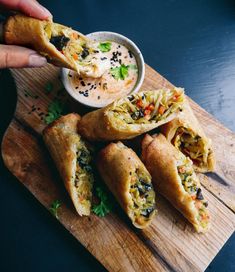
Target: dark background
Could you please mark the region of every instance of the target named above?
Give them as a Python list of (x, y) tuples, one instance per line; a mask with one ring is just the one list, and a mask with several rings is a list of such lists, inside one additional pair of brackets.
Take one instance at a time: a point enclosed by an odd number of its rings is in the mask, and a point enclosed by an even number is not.
[[(179, 1), (169, 0), (147, 0), (143, 1), (137, 0), (76, 0), (70, 1), (60, 0), (40, 1), (53, 13), (55, 21), (71, 26), (81, 32), (86, 33), (101, 30), (109, 30), (123, 34), (133, 40), (141, 49), (146, 62), (176, 85), (185, 87), (187, 94), (230, 129), (235, 131), (235, 21), (235, 2), (226, 0), (183, 0)], [(37, 201), (4, 167), (1, 161), (0, 166), (0, 212), (1, 216), (0, 227), (0, 271), (105, 271), (102, 267)], [(16, 100), (16, 93), (14, 83), (8, 70), (2, 70), (0, 74), (0, 136), (2, 137), (14, 111)], [(234, 234), (209, 267), (207, 271), (235, 271), (235, 236)]]

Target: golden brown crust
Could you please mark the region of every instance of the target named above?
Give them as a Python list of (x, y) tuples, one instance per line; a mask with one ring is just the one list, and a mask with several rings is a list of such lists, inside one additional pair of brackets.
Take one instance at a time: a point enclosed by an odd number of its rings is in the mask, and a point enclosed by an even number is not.
[(153, 213), (148, 221), (143, 220), (141, 221), (135, 221), (132, 210), (130, 208), (131, 196), (129, 192), (131, 176), (130, 173), (135, 173), (136, 168), (146, 172), (148, 176), (149, 174), (147, 170), (136, 154), (133, 150), (125, 146), (120, 142), (116, 143), (112, 143), (102, 150), (99, 154), (97, 162), (98, 169), (102, 177), (106, 184), (126, 213), (132, 221), (133, 225), (138, 228), (143, 228), (147, 227), (150, 223), (154, 215), (154, 211)]
[(178, 174), (177, 165), (176, 163), (178, 159), (179, 161), (180, 151), (170, 144), (161, 133), (153, 138), (149, 135), (146, 135), (142, 143), (142, 159), (146, 167), (149, 171), (151, 175), (153, 180), (153, 184), (158, 192), (159, 192), (171, 202), (193, 225), (198, 232), (203, 232), (207, 230), (202, 228), (198, 223), (197, 219), (197, 214), (198, 214), (191, 197), (184, 189), (182, 185), (181, 180)]
[(215, 169), (215, 156), (212, 148), (211, 141), (205, 134), (197, 119), (192, 110), (187, 100), (185, 100), (185, 102), (183, 106), (183, 110), (176, 118), (160, 127), (161, 132), (164, 134), (167, 139), (167, 140), (171, 142), (174, 137), (176, 132), (179, 127), (189, 128), (194, 134), (200, 136), (207, 147), (211, 150), (207, 159), (207, 163), (199, 166), (199, 165), (194, 164), (194, 169), (199, 172), (205, 172), (214, 171)]
[(90, 112), (83, 116), (79, 124), (78, 130), (81, 135), (91, 141), (106, 141), (119, 140), (130, 139), (149, 131), (162, 125), (172, 120), (177, 116), (178, 112), (173, 113), (163, 120), (151, 123), (152, 124), (125, 124), (124, 122), (120, 123), (112, 117), (111, 111), (114, 106), (116, 102), (115, 100), (114, 102), (107, 106), (101, 109), (94, 111)]
[(77, 126), (79, 121), (81, 117), (77, 113), (72, 113), (61, 117), (50, 124), (44, 129), (43, 134), (43, 138), (57, 167), (62, 178), (66, 188), (70, 196), (79, 215), (89, 215), (90, 213), (82, 204), (78, 202), (76, 189), (74, 183), (74, 179), (76, 168), (76, 162), (77, 158), (76, 154), (77, 148), (77, 144), (80, 140), (80, 137), (77, 133)]
[[(56, 49), (54, 45), (51, 44), (46, 36), (44, 29), (47, 24), (55, 24), (50, 21), (44, 21), (18, 14), (19, 15), (10, 16), (4, 26), (4, 39), (6, 44), (22, 45), (27, 46), (35, 50), (41, 54), (47, 57), (49, 62), (56, 65), (66, 67), (71, 69), (76, 70), (76, 68), (73, 63), (68, 60), (61, 52)], [(66, 28), (65, 26), (62, 27)]]

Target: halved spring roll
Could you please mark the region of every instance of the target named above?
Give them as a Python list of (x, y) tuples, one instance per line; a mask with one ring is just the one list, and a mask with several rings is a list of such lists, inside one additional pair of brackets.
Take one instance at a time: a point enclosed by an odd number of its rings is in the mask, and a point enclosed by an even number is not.
[(97, 162), (98, 169), (104, 181), (132, 222), (134, 226), (141, 229), (147, 227), (150, 223), (156, 212), (155, 207), (155, 193), (152, 186), (151, 177), (149, 173), (134, 151), (124, 145), (120, 142), (110, 144), (100, 152)]
[(197, 232), (205, 232), (209, 227), (209, 215), (207, 207), (209, 203), (203, 198), (202, 191), (199, 180), (194, 171), (192, 161), (167, 141), (164, 135), (160, 134), (158, 136), (152, 137), (150, 135), (146, 135), (142, 143), (142, 159), (146, 167), (149, 171), (152, 177), (154, 186), (158, 192), (168, 199), (171, 204), (177, 208), (193, 225)]
[(117, 100), (104, 108), (91, 112), (82, 117), (79, 127), (80, 134), (90, 140), (96, 141), (100, 140), (102, 141), (128, 139), (133, 138), (143, 133), (151, 130), (175, 118), (180, 110), (185, 98), (184, 95), (183, 89), (179, 88), (172, 89), (161, 89), (153, 91), (147, 91), (134, 94)]
[(91, 152), (88, 146), (77, 132), (77, 127), (80, 116), (77, 114), (72, 113), (61, 117), (46, 127), (43, 132), (43, 138), (58, 169), (67, 190), (79, 215), (90, 215), (91, 206), (93, 181), (93, 176), (91, 164), (92, 158)]
[(207, 172), (215, 170), (215, 158), (214, 153), (212, 149), (211, 141), (205, 134), (193, 112), (188, 102), (189, 101), (185, 101), (182, 112), (173, 120), (166, 124), (161, 127), (161, 131), (172, 144), (192, 160), (194, 165), (195, 170), (201, 172)]
[(10, 44), (27, 46), (35, 50), (43, 56), (47, 57), (48, 61), (56, 65), (66, 67), (74, 70), (89, 77), (100, 77), (109, 67), (108, 61), (100, 61), (100, 55), (101, 53), (97, 48), (96, 44), (80, 33), (68, 27), (49, 21), (44, 20), (44, 21), (18, 14), (13, 16), (9, 17), (4, 26), (4, 39), (6, 44)]

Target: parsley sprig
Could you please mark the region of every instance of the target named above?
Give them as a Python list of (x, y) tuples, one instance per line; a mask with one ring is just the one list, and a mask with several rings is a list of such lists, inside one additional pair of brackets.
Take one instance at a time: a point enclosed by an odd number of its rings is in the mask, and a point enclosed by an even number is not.
[(111, 49), (111, 44), (112, 46), (111, 42), (104, 42), (100, 43), (98, 47), (101, 51), (102, 52), (109, 52)]
[(109, 201), (107, 193), (105, 192), (103, 188), (99, 187), (97, 187), (96, 190), (97, 197), (99, 198), (99, 204), (97, 204), (93, 205), (92, 211), (98, 216), (100, 217), (104, 217), (105, 216), (111, 211), (112, 207), (110, 201)]
[(117, 80), (122, 79), (120, 80), (124, 80), (128, 75), (128, 71), (129, 67), (127, 64), (127, 66), (123, 64), (121, 65), (116, 67), (112, 67), (110, 70), (112, 76)]
[(56, 201), (53, 201), (49, 209), (54, 216), (58, 219), (59, 218), (58, 215), (58, 209), (60, 208), (61, 204), (62, 203), (58, 200), (54, 200)]
[(46, 86), (45, 84), (45, 89), (44, 89), (46, 94), (48, 94), (52, 92), (53, 88), (53, 83), (51, 82), (47, 82)]
[(65, 108), (65, 106), (63, 102), (59, 100), (55, 100), (51, 102), (48, 107), (48, 112), (45, 118), (45, 123), (48, 124), (49, 124), (61, 116)]

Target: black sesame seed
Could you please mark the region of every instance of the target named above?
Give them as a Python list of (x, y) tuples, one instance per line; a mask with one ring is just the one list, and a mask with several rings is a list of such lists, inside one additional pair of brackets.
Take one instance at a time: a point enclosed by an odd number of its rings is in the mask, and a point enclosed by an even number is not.
[(89, 86), (92, 84), (90, 83), (86, 84)]
[(83, 86), (87, 86), (86, 85), (84, 81), (81, 81), (81, 85)]
[(96, 97), (99, 99), (100, 99), (100, 96)]
[(78, 86), (76, 86), (75, 89), (78, 89)]
[(70, 75), (69, 73), (69, 77), (72, 77), (71, 73)]

